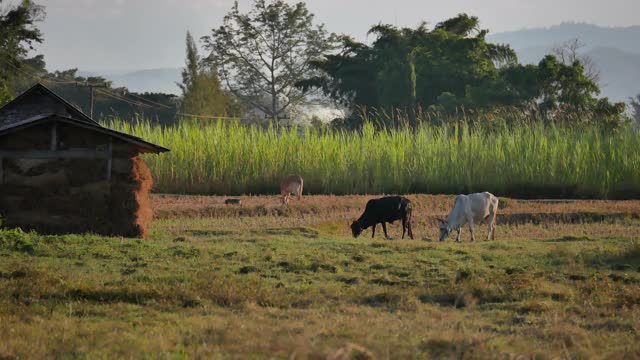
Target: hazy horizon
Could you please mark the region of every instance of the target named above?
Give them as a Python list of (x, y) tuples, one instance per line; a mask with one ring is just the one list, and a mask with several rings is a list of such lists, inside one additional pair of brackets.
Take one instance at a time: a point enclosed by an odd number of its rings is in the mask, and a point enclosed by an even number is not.
[[(47, 17), (39, 26), (44, 34), (45, 42), (37, 47), (35, 53), (44, 54), (48, 70), (60, 70), (72, 68), (105, 73), (119, 73), (138, 70), (182, 67), (184, 61), (184, 39), (188, 29), (197, 38), (208, 35), (212, 29), (220, 25), (223, 17), (233, 5), (233, 0), (138, 0), (134, 1), (116, 0), (109, 1), (91, 0), (35, 0), (46, 7)], [(324, 23), (329, 31), (350, 35), (361, 41), (366, 41), (366, 32), (373, 24), (386, 23), (401, 26), (415, 26), (423, 20), (434, 24), (463, 12), (480, 17), (482, 28), (488, 28), (492, 34), (535, 28), (544, 28), (565, 23), (587, 23), (605, 27), (624, 27), (638, 25), (635, 14), (640, 10), (640, 3), (632, 3), (628, 0), (612, 0), (605, 3), (593, 0), (542, 0), (535, 3), (524, 0), (486, 0), (481, 4), (471, 0), (455, 0), (443, 5), (434, 1), (398, 0), (392, 3), (382, 0), (354, 0), (344, 3), (333, 0), (308, 0), (306, 5), (315, 16), (316, 23)], [(248, 9), (252, 0), (241, 0), (239, 5), (244, 12)]]

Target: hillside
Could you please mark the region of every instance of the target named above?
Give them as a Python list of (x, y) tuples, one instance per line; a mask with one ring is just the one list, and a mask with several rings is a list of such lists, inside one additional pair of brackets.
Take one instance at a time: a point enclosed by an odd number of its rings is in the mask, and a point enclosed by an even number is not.
[(577, 23), (564, 23), (559, 25), (547, 28), (525, 29), (516, 31), (500, 33), (488, 36), (488, 39), (493, 42), (510, 44), (514, 49), (518, 50), (537, 47), (549, 47), (563, 42), (570, 39), (578, 38), (591, 48), (602, 47), (606, 47), (615, 48), (624, 51), (640, 54), (640, 26), (614, 28), (600, 27), (596, 25)]
[(130, 72), (124, 74), (112, 75), (106, 77), (114, 82), (114, 86), (126, 86), (130, 91), (139, 92), (159, 92), (179, 95), (181, 89), (175, 84), (181, 80), (181, 68), (162, 68), (160, 69), (147, 69)]

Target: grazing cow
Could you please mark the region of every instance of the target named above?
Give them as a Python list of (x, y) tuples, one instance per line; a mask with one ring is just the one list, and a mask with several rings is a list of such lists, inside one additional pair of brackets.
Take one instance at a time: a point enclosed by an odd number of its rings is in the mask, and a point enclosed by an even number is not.
[(303, 186), (303, 180), (301, 176), (297, 175), (290, 175), (283, 178), (280, 185), (280, 188), (282, 199), (283, 204), (288, 204), (289, 199), (292, 193), (296, 195), (298, 200), (300, 200), (302, 196)]
[(489, 225), (489, 232), (486, 240), (491, 240), (495, 239), (495, 235), (496, 217), (498, 209), (498, 198), (487, 192), (464, 195), (458, 195), (455, 200), (454, 206), (446, 220), (438, 219), (441, 223), (440, 228), (440, 241), (444, 241), (450, 234), (453, 230), (457, 231), (456, 241), (460, 242), (460, 233), (461, 227), (468, 223), (471, 234), (471, 240), (475, 242), (474, 226), (474, 222), (481, 222), (488, 219)]
[(412, 207), (411, 203), (407, 198), (396, 196), (369, 200), (367, 204), (364, 212), (359, 219), (355, 221), (351, 224), (352, 234), (356, 238), (361, 234), (363, 230), (372, 226), (372, 238), (374, 238), (377, 224), (381, 223), (386, 238), (389, 238), (387, 233), (386, 222), (392, 223), (397, 220), (401, 219), (403, 231), (402, 238), (404, 239), (405, 232), (408, 227), (408, 237), (413, 240), (411, 225)]
[(242, 203), (241, 199), (226, 199), (224, 203), (227, 205), (241, 205)]

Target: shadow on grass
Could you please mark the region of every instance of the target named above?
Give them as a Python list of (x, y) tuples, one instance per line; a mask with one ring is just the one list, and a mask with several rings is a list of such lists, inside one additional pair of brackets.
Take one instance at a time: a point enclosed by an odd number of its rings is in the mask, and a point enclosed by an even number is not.
[(594, 267), (602, 267), (617, 271), (627, 271), (640, 272), (640, 241), (636, 240), (625, 245), (617, 252), (595, 253), (586, 255), (584, 260), (585, 264)]
[(193, 236), (204, 237), (215, 237), (224, 236), (235, 235), (239, 233), (237, 232), (225, 230), (187, 230), (186, 233)]
[(375, 294), (365, 296), (360, 300), (360, 304), (370, 306), (376, 308), (384, 308), (390, 311), (395, 311), (399, 310), (406, 311), (415, 311), (417, 307), (417, 303), (414, 297), (410, 295), (399, 292), (386, 291)]
[(580, 223), (608, 223), (625, 220), (636, 220), (640, 219), (640, 213), (607, 213), (585, 212), (566, 213), (517, 213), (498, 215), (497, 220), (498, 225), (521, 225), (531, 223), (537, 225), (545, 223), (582, 224)]
[(294, 227), (292, 228), (274, 228), (256, 231), (252, 231), (253, 234), (262, 235), (267, 235), (290, 236), (295, 236), (299, 237), (312, 238), (314, 239), (319, 237), (319, 232), (315, 230), (309, 228), (299, 227)]
[(549, 240), (545, 240), (545, 242), (559, 243), (566, 242), (582, 242), (591, 241), (595, 241), (597, 240), (588, 236), (579, 236), (567, 235), (569, 236), (564, 236), (560, 238)]

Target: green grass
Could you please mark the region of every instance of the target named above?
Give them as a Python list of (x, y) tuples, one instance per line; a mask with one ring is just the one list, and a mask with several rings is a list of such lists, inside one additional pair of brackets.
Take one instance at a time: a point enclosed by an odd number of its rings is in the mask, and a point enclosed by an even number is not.
[(408, 129), (376, 131), (372, 125), (365, 125), (361, 132), (302, 129), (278, 130), (274, 128), (246, 127), (234, 122), (213, 124), (185, 121), (180, 126), (163, 128), (147, 124), (131, 125), (121, 122), (109, 124), (115, 129), (136, 135), (170, 148), (171, 153), (145, 157), (153, 172), (156, 192), (196, 194), (273, 194), (279, 191), (278, 182), (284, 174), (301, 174), (305, 180), (305, 192), (319, 194), (425, 193), (463, 193), (477, 191), (490, 191), (502, 196), (535, 197), (633, 198), (640, 196), (640, 135), (631, 129), (612, 132), (588, 126), (580, 127), (529, 125), (492, 129), (463, 127), (461, 138), (454, 127), (423, 125), (416, 130)]
[[(62, 358), (231, 358), (326, 358), (351, 342), (379, 358), (476, 358), (522, 356), (541, 358), (619, 358), (640, 356), (640, 256), (636, 221), (615, 226), (631, 237), (600, 237), (596, 230), (601, 224), (538, 226), (500, 226), (498, 241), (456, 244), (415, 241), (356, 239), (324, 232), (325, 224), (289, 227), (287, 218), (261, 217), (241, 219), (180, 219), (155, 221), (149, 241), (81, 235), (47, 236), (4, 230), (0, 237), (0, 277), (0, 358)], [(524, 239), (528, 230), (545, 231), (540, 239)], [(593, 236), (567, 235), (577, 230)]]

